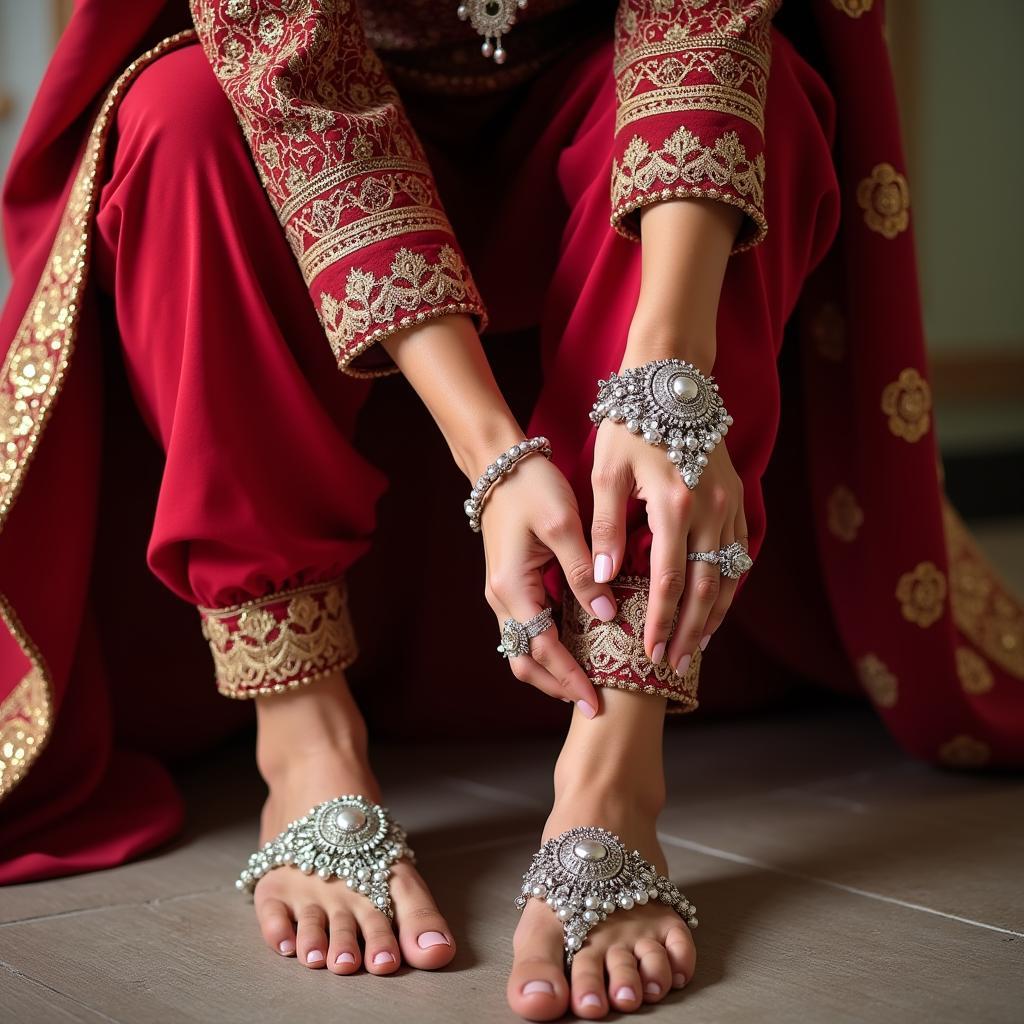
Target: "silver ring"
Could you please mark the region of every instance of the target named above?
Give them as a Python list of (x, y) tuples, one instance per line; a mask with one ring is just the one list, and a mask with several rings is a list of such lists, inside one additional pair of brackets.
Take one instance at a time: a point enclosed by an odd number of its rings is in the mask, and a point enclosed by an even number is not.
[(547, 607), (523, 624), (512, 618), (506, 619), (503, 626), (500, 643), (496, 649), (506, 659), (529, 654), (531, 640), (554, 625), (552, 609)]
[(687, 561), (699, 561), (718, 565), (723, 576), (732, 579), (738, 579), (752, 567), (753, 561), (744, 547), (737, 540), (725, 547), (715, 551), (697, 552), (690, 552), (687, 556)]

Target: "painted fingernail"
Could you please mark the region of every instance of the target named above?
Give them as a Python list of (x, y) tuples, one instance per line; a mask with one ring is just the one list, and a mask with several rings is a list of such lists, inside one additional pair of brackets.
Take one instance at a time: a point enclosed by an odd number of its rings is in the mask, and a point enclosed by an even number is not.
[(601, 595), (593, 599), (591, 605), (592, 613), (603, 622), (610, 622), (615, 616), (615, 608), (611, 600), (606, 595)]
[(314, 963), (319, 962), (325, 959), (325, 955), (319, 950), (312, 950), (307, 954), (306, 961), (308, 963)]
[(373, 958), (373, 964), (376, 965), (395, 962), (395, 956), (390, 952), (382, 951), (375, 954)]
[(615, 995), (616, 999), (625, 1002), (635, 1001), (637, 997), (635, 992), (630, 986), (622, 986), (616, 991)]
[(284, 955), (290, 955), (295, 952), (296, 947), (294, 941), (290, 940), (284, 940), (279, 943), (279, 951)]
[(593, 706), (584, 700), (577, 701), (577, 707), (584, 716), (589, 719), (593, 719), (596, 715), (596, 711)]
[(450, 942), (442, 933), (435, 931), (430, 931), (419, 934), (417, 941), (420, 949), (426, 949), (441, 945), (450, 946)]
[(352, 964), (356, 963), (356, 957), (350, 952), (341, 952), (336, 959), (336, 965), (347, 964)]
[(699, 649), (703, 652), (706, 648), (711, 638), (710, 634), (704, 636), (701, 640), (699, 644)]
[(664, 656), (666, 648), (666, 644), (664, 641), (660, 641), (653, 648), (651, 660), (654, 665), (660, 664)]
[(651, 981), (646, 984), (645, 988), (645, 992), (650, 995), (659, 995), (661, 992), (661, 988), (658, 983)]
[(613, 564), (612, 559), (607, 554), (601, 553), (596, 556), (594, 562), (594, 574), (595, 582), (600, 583), (604, 583), (611, 579)]
[(522, 993), (528, 995), (542, 993), (554, 995), (554, 987), (551, 982), (543, 980), (535, 980), (527, 983), (523, 986)]
[(593, 993), (587, 993), (581, 998), (580, 1003), (581, 1007), (601, 1006), (601, 1000), (599, 996)]
[(681, 659), (676, 668), (676, 673), (684, 676), (690, 664), (692, 657), (689, 653)]
[(673, 975), (673, 983), (674, 987), (681, 988), (685, 986), (687, 979), (685, 975), (681, 973), (677, 973)]

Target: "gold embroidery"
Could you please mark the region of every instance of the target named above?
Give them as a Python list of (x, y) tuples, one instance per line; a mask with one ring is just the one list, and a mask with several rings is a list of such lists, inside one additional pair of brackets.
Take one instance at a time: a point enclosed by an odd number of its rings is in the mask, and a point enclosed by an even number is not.
[(991, 752), (988, 744), (971, 736), (962, 734), (957, 736), (943, 744), (939, 750), (939, 758), (946, 765), (959, 768), (971, 768), (985, 766), (991, 758)]
[(357, 650), (343, 586), (337, 583), (319, 584), (282, 592), (226, 609), (201, 608), (203, 634), (209, 642), (215, 665), (218, 689), (225, 696), (243, 698), (282, 693), (307, 684), (346, 667), (354, 660)]
[(908, 228), (910, 199), (907, 179), (889, 163), (880, 163), (873, 168), (869, 176), (861, 181), (857, 189), (857, 201), (864, 213), (864, 219), (868, 228), (891, 240)]
[(873, 654), (867, 654), (858, 661), (857, 669), (860, 680), (865, 690), (877, 706), (887, 709), (895, 706), (898, 699), (898, 680), (881, 659)]
[(898, 379), (884, 387), (881, 399), (881, 409), (888, 417), (889, 429), (894, 435), (912, 443), (917, 441), (926, 434), (930, 426), (930, 412), (932, 405), (931, 387), (915, 368), (907, 368), (900, 372)]
[(872, 9), (874, 0), (831, 0), (833, 7), (853, 18), (858, 18)]
[(829, 530), (835, 537), (846, 542), (854, 541), (860, 528), (864, 521), (864, 514), (852, 491), (844, 485), (838, 485), (829, 496), (827, 507), (827, 522)]
[(613, 160), (611, 197), (613, 209), (612, 224), (623, 235), (634, 237), (623, 221), (626, 216), (643, 205), (671, 198), (709, 198), (727, 202), (744, 210), (758, 224), (758, 236), (751, 244), (763, 237), (768, 228), (762, 211), (765, 168), (763, 153), (750, 160), (737, 132), (728, 131), (708, 146), (684, 126), (680, 126), (666, 139), (660, 149), (652, 151), (647, 141), (635, 135), (623, 152), (622, 165)]
[(994, 678), (984, 659), (969, 647), (960, 646), (955, 651), (957, 671), (961, 684), (965, 692), (972, 695), (982, 694), (992, 690), (994, 683)]
[(900, 577), (895, 593), (897, 599), (900, 603), (904, 618), (924, 628), (930, 626), (942, 616), (947, 589), (946, 579), (933, 562), (927, 561), (920, 563), (910, 572), (904, 574)]
[(950, 577), (951, 606), (957, 627), (992, 661), (1018, 680), (1024, 680), (1024, 609), (997, 575), (950, 503), (944, 499), (943, 513)]
[(847, 345), (846, 336), (846, 323), (842, 313), (836, 303), (824, 302), (811, 320), (810, 335), (816, 349), (823, 358), (838, 363), (845, 357)]
[(644, 649), (643, 636), (649, 593), (649, 579), (641, 576), (621, 576), (610, 582), (618, 606), (615, 618), (607, 624), (595, 618), (567, 591), (564, 599), (562, 621), (562, 642), (579, 663), (594, 684), (664, 697), (682, 706), (674, 710), (691, 710), (696, 707), (701, 653), (696, 652), (685, 675), (681, 676), (665, 662), (653, 666)]

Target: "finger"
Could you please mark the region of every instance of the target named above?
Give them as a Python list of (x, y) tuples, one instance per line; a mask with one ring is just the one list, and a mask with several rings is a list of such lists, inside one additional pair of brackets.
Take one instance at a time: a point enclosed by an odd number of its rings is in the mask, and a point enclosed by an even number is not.
[(615, 617), (616, 608), (614, 596), (607, 582), (595, 583), (595, 568), (579, 519), (575, 512), (569, 511), (556, 522), (548, 522), (543, 529), (540, 538), (551, 550), (562, 569), (569, 586), (581, 606), (603, 622), (611, 621)]
[(626, 539), (626, 520), (627, 504), (633, 488), (632, 474), (628, 466), (595, 465), (591, 480), (594, 498), (594, 506), (591, 530), (594, 580), (598, 583), (604, 583), (614, 578), (621, 569)]
[(574, 702), (585, 717), (593, 719), (599, 708), (599, 704), (596, 689), (579, 664), (557, 638), (553, 627), (531, 640), (531, 655), (533, 660), (546, 670), (561, 688), (560, 696)]
[(648, 506), (648, 520), (652, 532), (650, 593), (644, 639), (645, 649), (651, 661), (656, 664), (662, 662), (672, 629), (672, 623), (684, 591), (689, 570), (686, 560), (687, 523), (692, 507), (692, 497), (682, 483), (674, 481), (658, 503), (650, 502)]
[[(719, 594), (709, 613), (699, 645), (699, 649), (703, 651), (713, 635), (721, 624), (735, 596), (738, 581), (722, 574), (720, 581)], [(724, 529), (720, 544), (722, 548), (728, 547), (735, 539), (735, 534), (731, 521)]]
[[(718, 565), (701, 561), (690, 561), (685, 590), (680, 605), (679, 617), (669, 647), (669, 661), (680, 675), (685, 674), (693, 654), (704, 636), (707, 619), (719, 596), (722, 576)], [(689, 550), (693, 552), (700, 551), (715, 551), (720, 547), (721, 529), (720, 524), (705, 526), (690, 534)]]

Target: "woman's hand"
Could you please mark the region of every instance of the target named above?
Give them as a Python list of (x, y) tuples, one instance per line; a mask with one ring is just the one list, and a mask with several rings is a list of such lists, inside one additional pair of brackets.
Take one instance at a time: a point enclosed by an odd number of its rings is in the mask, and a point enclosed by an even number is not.
[[(524, 623), (549, 604), (542, 581), (542, 570), (555, 556), (577, 600), (603, 622), (614, 618), (615, 603), (609, 586), (595, 583), (590, 552), (585, 539), (574, 494), (563, 474), (542, 456), (534, 454), (523, 459), (487, 493), (481, 522), (487, 569), (485, 596), (501, 627), (509, 616)], [(593, 718), (599, 706), (596, 690), (577, 662), (558, 639), (557, 628), (550, 628), (531, 640), (530, 655), (509, 659), (514, 676), (548, 694), (573, 701), (587, 718)]]

